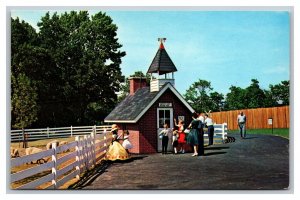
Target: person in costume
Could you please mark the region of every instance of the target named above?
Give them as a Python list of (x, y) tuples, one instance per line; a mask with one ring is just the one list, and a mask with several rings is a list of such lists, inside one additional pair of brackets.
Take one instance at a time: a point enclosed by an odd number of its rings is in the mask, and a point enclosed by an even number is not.
[(107, 152), (105, 156), (106, 160), (114, 161), (117, 160), (125, 160), (129, 159), (129, 156), (125, 148), (120, 144), (118, 140), (120, 139), (118, 135), (118, 127), (115, 123), (114, 125), (113, 123), (111, 131), (113, 140), (112, 141), (112, 142), (108, 148)]

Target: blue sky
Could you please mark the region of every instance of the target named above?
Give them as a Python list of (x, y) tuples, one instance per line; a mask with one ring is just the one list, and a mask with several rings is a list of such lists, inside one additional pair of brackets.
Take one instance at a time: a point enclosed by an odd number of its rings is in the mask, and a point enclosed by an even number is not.
[[(244, 88), (250, 85), (251, 79), (256, 78), (260, 83), (261, 88), (268, 89), (269, 84), (277, 84), (284, 80), (290, 80), (290, 17), (288, 12), (280, 11), (105, 11), (118, 26), (118, 34), (119, 42), (123, 45), (122, 50), (126, 51), (127, 55), (123, 59), (121, 66), (123, 74), (127, 76), (137, 71), (141, 71), (146, 72), (158, 48), (157, 37), (167, 37), (165, 45), (166, 50), (179, 71), (175, 73), (175, 79), (176, 88), (183, 94), (191, 84), (199, 79), (210, 81), (214, 91), (220, 92), (224, 94), (228, 92), (231, 85), (238, 86)], [(37, 23), (46, 11), (36, 10), (15, 10), (10, 13), (14, 19), (17, 16), (36, 27)], [(90, 11), (91, 15), (99, 11)]]

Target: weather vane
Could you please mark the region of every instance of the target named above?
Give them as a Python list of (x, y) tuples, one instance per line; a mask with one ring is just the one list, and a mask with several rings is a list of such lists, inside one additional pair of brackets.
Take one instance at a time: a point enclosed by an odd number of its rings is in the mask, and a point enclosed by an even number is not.
[(164, 43), (166, 40), (166, 38), (158, 38), (158, 40), (160, 43)]

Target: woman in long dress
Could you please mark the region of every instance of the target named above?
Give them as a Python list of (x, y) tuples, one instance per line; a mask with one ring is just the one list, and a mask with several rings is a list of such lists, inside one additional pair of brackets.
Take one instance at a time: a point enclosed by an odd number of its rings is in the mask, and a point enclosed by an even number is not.
[(197, 120), (198, 114), (196, 113), (194, 113), (192, 117), (193, 119), (191, 123), (188, 128), (191, 130), (187, 136), (187, 144), (188, 144), (192, 145), (194, 150), (194, 154), (191, 156), (198, 156), (198, 152), (199, 138), (199, 130), (198, 128), (199, 124), (199, 120)]
[(108, 160), (114, 161), (117, 160), (125, 160), (129, 159), (129, 156), (125, 148), (119, 143), (118, 139), (119, 139), (117, 135), (118, 129), (117, 125), (114, 124), (113, 123), (111, 132), (113, 137), (113, 140), (110, 146), (109, 146), (105, 157), (107, 161)]

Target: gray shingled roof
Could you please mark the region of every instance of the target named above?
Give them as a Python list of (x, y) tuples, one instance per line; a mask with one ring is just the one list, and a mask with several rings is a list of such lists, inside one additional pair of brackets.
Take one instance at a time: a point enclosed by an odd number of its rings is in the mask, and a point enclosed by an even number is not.
[(157, 94), (159, 92), (150, 92), (150, 88), (149, 87), (145, 87), (137, 90), (134, 95), (128, 95), (123, 101), (118, 104), (115, 108), (105, 119), (106, 120), (134, 120), (145, 108)]
[(177, 69), (166, 51), (163, 45), (164, 44), (161, 44), (147, 72), (148, 73), (155, 73), (159, 72), (159, 75), (177, 71)]

